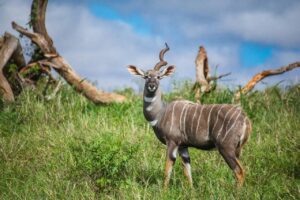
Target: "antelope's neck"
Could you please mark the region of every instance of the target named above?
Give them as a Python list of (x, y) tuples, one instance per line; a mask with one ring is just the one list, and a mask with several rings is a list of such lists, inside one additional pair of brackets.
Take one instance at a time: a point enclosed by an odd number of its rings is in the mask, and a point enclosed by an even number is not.
[(161, 96), (161, 92), (159, 88), (158, 88), (154, 94), (149, 94), (145, 89), (144, 94), (144, 103), (143, 107), (144, 115), (146, 119), (150, 124), (152, 126), (156, 126), (162, 115), (165, 109), (165, 103), (162, 101)]

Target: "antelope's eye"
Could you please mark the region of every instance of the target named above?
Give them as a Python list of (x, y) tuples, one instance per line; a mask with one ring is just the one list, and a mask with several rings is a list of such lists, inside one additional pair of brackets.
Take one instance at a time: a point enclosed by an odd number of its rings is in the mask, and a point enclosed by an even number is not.
[(157, 79), (160, 79), (161, 77), (162, 76), (157, 76)]
[(147, 79), (151, 78), (147, 75), (145, 75), (145, 78)]

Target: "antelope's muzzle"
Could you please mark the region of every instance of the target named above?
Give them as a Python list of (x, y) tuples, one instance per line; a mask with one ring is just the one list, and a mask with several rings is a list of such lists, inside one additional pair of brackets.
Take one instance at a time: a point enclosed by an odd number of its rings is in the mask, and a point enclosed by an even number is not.
[(148, 89), (150, 92), (154, 92), (157, 88), (156, 84), (154, 83), (148, 83)]

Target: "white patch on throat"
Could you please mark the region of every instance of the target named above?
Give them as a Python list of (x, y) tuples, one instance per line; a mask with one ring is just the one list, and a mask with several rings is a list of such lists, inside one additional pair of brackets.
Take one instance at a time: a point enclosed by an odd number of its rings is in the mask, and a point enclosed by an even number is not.
[(152, 107), (151, 105), (147, 107), (146, 110), (147, 111), (151, 111), (153, 109), (153, 105)]
[(152, 127), (156, 125), (158, 121), (159, 120), (154, 120), (149, 122)]
[(144, 100), (144, 101), (150, 103), (155, 101), (157, 97), (156, 96), (154, 97), (146, 97), (145, 95)]

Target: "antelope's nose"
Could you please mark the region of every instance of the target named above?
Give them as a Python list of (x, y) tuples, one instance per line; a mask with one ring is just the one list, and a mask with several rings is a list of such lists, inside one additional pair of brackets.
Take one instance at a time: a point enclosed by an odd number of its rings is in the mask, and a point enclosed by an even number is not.
[(148, 86), (150, 89), (155, 89), (156, 85), (153, 83), (149, 83)]

